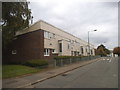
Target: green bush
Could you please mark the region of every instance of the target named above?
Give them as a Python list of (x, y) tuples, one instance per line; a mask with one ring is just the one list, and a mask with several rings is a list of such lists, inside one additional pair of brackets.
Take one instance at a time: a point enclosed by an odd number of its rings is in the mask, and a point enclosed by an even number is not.
[(48, 64), (49, 63), (45, 60), (29, 60), (31, 61), (26, 61), (22, 64), (24, 65), (34, 67), (47, 66)]
[(56, 59), (63, 59), (76, 58), (81, 58), (83, 56), (57, 56), (53, 58)]

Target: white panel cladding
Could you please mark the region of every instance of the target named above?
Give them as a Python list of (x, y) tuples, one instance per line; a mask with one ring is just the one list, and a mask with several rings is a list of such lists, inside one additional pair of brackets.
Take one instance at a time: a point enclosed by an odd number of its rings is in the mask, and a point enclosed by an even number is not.
[[(81, 53), (81, 51), (80, 46), (83, 46), (83, 55), (86, 56), (87, 56), (88, 50), (86, 52), (86, 50), (88, 43), (72, 35), (57, 28), (43, 21), (41, 21), (41, 29), (46, 31), (50, 33), (54, 33), (55, 37), (56, 38), (51, 39), (49, 38), (45, 38), (44, 41), (44, 47), (47, 48), (52, 48), (56, 50), (56, 53), (59, 53), (61, 55), (67, 55), (65, 56), (71, 55), (72, 50), (73, 51), (76, 51), (80, 53)], [(59, 47), (58, 40), (62, 40), (63, 50), (62, 52), (59, 52)], [(91, 45), (91, 48), (93, 48), (93, 45)], [(70, 49), (68, 49), (68, 44), (69, 46)], [(53, 45), (50, 45), (51, 44)]]
[(65, 40), (62, 40), (63, 46), (63, 50), (62, 54), (66, 56), (70, 56), (71, 54), (71, 49), (68, 49), (68, 47), (69, 41)]

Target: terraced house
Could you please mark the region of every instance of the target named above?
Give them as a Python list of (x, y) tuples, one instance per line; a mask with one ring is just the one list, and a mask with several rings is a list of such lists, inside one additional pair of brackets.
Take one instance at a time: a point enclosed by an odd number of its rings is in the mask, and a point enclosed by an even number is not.
[[(41, 20), (37, 22), (25, 29), (16, 33), (16, 37), (10, 47), (10, 48), (7, 53), (8, 56), (6, 56), (10, 58), (14, 61), (29, 60), (34, 59), (52, 59), (54, 55), (63, 56), (77, 56), (81, 55), (86, 56), (88, 55), (88, 43), (75, 36), (60, 29), (44, 21)], [(94, 47), (91, 43), (90, 45), (90, 55), (95, 55), (94, 48)]]

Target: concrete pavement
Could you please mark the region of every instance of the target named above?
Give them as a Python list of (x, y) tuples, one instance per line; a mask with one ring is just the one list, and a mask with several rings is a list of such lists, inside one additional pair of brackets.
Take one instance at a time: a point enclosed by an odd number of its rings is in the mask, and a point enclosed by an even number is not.
[(98, 59), (97, 59), (85, 61), (80, 62), (68, 65), (63, 67), (55, 68), (51, 70), (45, 72), (33, 74), (28, 76), (18, 77), (19, 78), (4, 79), (2, 81), (3, 87), (1, 88), (26, 88), (24, 87), (29, 88), (33, 88), (30, 86), (35, 84), (46, 80), (57, 76), (73, 70), (88, 64), (92, 63), (96, 61), (101, 60), (101, 58), (100, 58)]

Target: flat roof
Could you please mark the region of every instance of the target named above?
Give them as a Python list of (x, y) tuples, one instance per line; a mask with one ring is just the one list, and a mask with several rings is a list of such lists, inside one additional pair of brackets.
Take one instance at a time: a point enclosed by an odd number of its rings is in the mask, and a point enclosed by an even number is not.
[[(31, 32), (35, 31), (37, 30), (30, 30), (32, 31), (28, 30), (28, 29), (32, 27), (34, 25), (41, 22), (45, 23), (57, 29), (70, 35), (81, 40), (86, 43), (87, 43), (87, 42), (83, 40), (78, 37), (77, 37), (72, 34), (61, 29), (53, 25), (48, 23), (48, 22), (41, 20), (39, 20), (33, 24), (29, 25), (29, 27), (26, 27), (26, 28), (22, 30), (17, 32), (16, 34), (17, 35), (15, 36), (20, 35)], [(90, 43), (90, 45), (94, 46), (94, 45)], [(38, 28), (41, 29), (41, 28), (42, 27)]]

